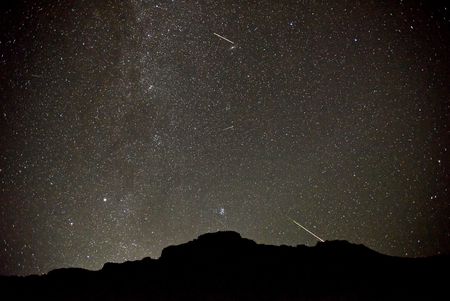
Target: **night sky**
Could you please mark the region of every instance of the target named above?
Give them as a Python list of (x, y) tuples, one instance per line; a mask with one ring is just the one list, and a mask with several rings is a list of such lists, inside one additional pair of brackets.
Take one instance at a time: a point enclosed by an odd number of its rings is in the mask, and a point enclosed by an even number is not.
[(189, 241), (204, 233), (221, 230), (236, 230), (243, 236), (265, 244), (316, 245), (317, 239), (293, 223), (292, 218), (325, 240), (343, 239), (364, 244), (382, 253), (399, 256), (427, 256), (450, 252), (450, 7), (430, 5), (428, 1), (209, 1), (118, 1), (29, 1), (2, 3), (0, 19), (0, 274), (46, 273), (51, 269), (72, 266), (98, 270), (106, 261), (119, 262), (147, 257), (158, 258), (164, 247)]

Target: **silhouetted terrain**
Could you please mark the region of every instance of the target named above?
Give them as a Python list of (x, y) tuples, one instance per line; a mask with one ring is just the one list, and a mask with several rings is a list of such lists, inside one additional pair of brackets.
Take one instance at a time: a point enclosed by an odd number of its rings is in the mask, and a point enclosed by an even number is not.
[(43, 276), (13, 277), (0, 277), (0, 300), (6, 300), (412, 300), (450, 300), (449, 283), (450, 261), (448, 256), (415, 259), (399, 258), (382, 255), (360, 245), (351, 244), (345, 241), (330, 241), (318, 244), (314, 247), (299, 246), (295, 247), (260, 245), (233, 232), (219, 232), (203, 235), (193, 241), (177, 246), (171, 246), (163, 250), (161, 257), (157, 260), (146, 258), (140, 261), (128, 262), (120, 264), (107, 263), (100, 271), (91, 271), (75, 268), (54, 270)]

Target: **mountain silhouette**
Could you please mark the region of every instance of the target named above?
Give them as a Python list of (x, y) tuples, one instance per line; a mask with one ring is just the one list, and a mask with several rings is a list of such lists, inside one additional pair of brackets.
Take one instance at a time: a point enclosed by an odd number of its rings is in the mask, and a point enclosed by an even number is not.
[(136, 261), (121, 263), (106, 263), (100, 271), (92, 271), (76, 268), (56, 269), (45, 275), (21, 277), (14, 276), (0, 277), (0, 300), (6, 300), (450, 300), (449, 282), (450, 256), (443, 255), (426, 258), (401, 258), (382, 255), (362, 245), (357, 245), (344, 241), (333, 241), (319, 242), (314, 248), (301, 245), (295, 247), (263, 245), (241, 237), (237, 232), (219, 232), (205, 234), (192, 241), (176, 246), (171, 246), (164, 249), (159, 259), (146, 258)]

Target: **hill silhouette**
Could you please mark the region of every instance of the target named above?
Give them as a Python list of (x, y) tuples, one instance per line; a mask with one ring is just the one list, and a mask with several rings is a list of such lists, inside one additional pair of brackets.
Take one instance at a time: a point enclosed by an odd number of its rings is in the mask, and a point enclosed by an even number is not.
[(237, 232), (218, 232), (205, 234), (190, 242), (164, 249), (159, 259), (144, 258), (138, 261), (120, 263), (106, 263), (100, 271), (92, 271), (76, 268), (57, 269), (41, 276), (14, 277), (0, 277), (0, 300), (7, 300), (450, 300), (450, 293), (448, 288), (450, 265), (449, 256), (438, 256), (427, 258), (401, 258), (382, 255), (361, 245), (357, 245), (344, 241), (333, 241), (319, 242), (314, 248), (300, 245), (295, 247), (262, 245), (241, 237)]

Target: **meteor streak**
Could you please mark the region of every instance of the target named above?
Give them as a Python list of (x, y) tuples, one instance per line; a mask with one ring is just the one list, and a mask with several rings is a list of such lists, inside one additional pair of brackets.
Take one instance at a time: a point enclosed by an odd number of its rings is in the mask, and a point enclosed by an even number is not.
[(213, 33), (213, 34), (222, 39), (232, 44), (236, 44), (234, 42), (216, 33)]
[(309, 230), (293, 219), (288, 217), (286, 217), (290, 220), (295, 224), (300, 227), (304, 230), (306, 231), (317, 239), (322, 242), (324, 242), (324, 240)]
[(222, 129), (222, 131), (227, 131), (225, 130), (233, 129), (234, 128), (233, 124), (232, 126), (230, 126), (226, 128)]

